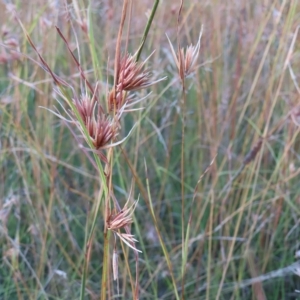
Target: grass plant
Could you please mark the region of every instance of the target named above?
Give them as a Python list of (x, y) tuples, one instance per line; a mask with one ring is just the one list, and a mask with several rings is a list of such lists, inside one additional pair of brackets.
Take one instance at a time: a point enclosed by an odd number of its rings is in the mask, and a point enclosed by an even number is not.
[(299, 94), (299, 23), (300, 5), (298, 0), (208, 1), (203, 0), (169, 1), (83, 1), (20, 1), (0, 2), (0, 299), (165, 299), (206, 299), (298, 299), (300, 287), (299, 238), (300, 209), (299, 166), (300, 121)]

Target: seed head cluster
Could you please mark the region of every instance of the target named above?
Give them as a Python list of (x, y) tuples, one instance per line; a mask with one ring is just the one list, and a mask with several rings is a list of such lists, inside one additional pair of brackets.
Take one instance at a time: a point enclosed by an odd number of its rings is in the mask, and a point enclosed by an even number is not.
[[(132, 92), (142, 89), (144, 89), (166, 78), (163, 78), (155, 81), (151, 79), (152, 75), (150, 71), (145, 69), (145, 65), (150, 56), (143, 63), (138, 63), (136, 60), (136, 55), (126, 54), (121, 58), (116, 76), (115, 84), (109, 92), (107, 96), (107, 110), (103, 107), (94, 94), (91, 98), (87, 93), (79, 98), (75, 97), (73, 99), (73, 103), (78, 113), (77, 115), (73, 110), (73, 118), (82, 133), (88, 133), (90, 140), (102, 159), (105, 158), (100, 150), (115, 146), (116, 145), (115, 140), (119, 132), (120, 126), (120, 120), (124, 112), (130, 111), (129, 107), (143, 100), (144, 99), (136, 100), (136, 95)], [(79, 116), (81, 120), (77, 120)], [(86, 134), (84, 135), (87, 139)]]

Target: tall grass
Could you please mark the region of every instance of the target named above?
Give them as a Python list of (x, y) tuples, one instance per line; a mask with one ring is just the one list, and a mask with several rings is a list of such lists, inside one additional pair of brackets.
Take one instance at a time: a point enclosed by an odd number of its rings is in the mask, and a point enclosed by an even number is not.
[[(34, 1), (29, 2), (15, 1), (11, 4), (0, 3), (1, 36), (0, 61), (0, 255), (0, 299), (128, 299), (144, 299), (296, 299), (299, 295), (299, 265), (295, 256), (299, 246), (299, 98), (299, 37), (298, 33), (300, 6), (297, 0), (283, 1), (184, 1), (179, 19), (180, 1), (127, 1), (126, 17), (119, 37), (122, 7), (113, 1)], [(136, 52), (141, 44), (153, 5), (159, 3), (139, 58), (141, 63), (155, 50), (146, 63), (156, 79), (168, 76), (166, 80), (138, 92), (138, 100), (151, 91), (151, 95), (134, 107), (143, 109), (122, 114), (119, 134), (113, 142), (119, 141), (131, 133), (123, 143), (103, 152), (107, 160), (88, 149), (89, 140), (76, 127), (48, 111), (58, 107), (57, 98), (63, 104), (59, 111), (65, 118), (69, 94), (54, 94), (66, 82), (79, 97), (88, 87), (71, 54), (75, 55), (86, 78), (98, 92), (97, 96), (106, 110), (107, 93), (113, 90), (117, 67), (115, 56)], [(128, 199), (132, 201), (140, 197), (132, 215), (133, 223), (128, 228), (138, 241), (134, 247), (142, 251), (138, 258), (133, 250), (119, 239), (106, 235), (108, 214), (111, 209), (111, 221), (117, 216), (117, 209), (113, 211), (114, 199), (123, 207)], [(177, 48), (196, 44), (203, 24), (201, 47), (195, 71), (183, 80), (175, 62), (170, 42), (177, 56)], [(42, 65), (38, 52), (60, 81), (56, 83)], [(31, 46), (18, 20), (31, 38)], [(103, 176), (99, 180), (99, 167)]]

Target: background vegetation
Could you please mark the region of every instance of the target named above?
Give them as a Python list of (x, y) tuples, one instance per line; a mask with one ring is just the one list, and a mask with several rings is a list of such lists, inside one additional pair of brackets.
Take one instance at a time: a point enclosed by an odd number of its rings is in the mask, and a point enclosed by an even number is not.
[[(121, 148), (115, 148), (113, 171), (113, 190), (120, 203), (125, 203), (132, 185), (134, 198), (141, 197), (134, 214), (133, 231), (139, 242), (136, 247), (144, 252), (139, 257), (139, 275), (140, 299), (176, 299), (176, 289), (181, 299), (299, 299), (299, 268), (295, 254), (299, 248), (300, 199), (299, 176), (300, 169), (299, 102), (300, 41), (298, 33), (300, 6), (299, 0), (206, 1), (202, 0), (185, 1), (180, 20), (179, 37), (182, 47), (197, 42), (202, 24), (203, 32), (197, 70), (187, 81), (185, 134), (182, 153), (182, 94), (180, 82), (166, 33), (176, 49), (179, 1), (166, 0), (160, 2), (142, 54), (142, 60), (155, 50), (148, 63), (157, 78), (168, 76), (167, 80), (150, 88), (151, 96), (139, 105), (146, 109), (126, 114), (123, 122), (123, 136), (127, 135), (134, 124), (138, 124)], [(16, 13), (39, 51), (52, 69), (62, 78), (73, 85), (80, 95), (80, 75), (65, 45), (55, 29), (55, 25), (61, 29), (91, 82), (98, 82), (105, 94), (106, 83), (112, 84), (114, 54), (123, 1), (20, 1), (16, 0), (11, 3), (3, 0), (0, 4), (1, 44), (0, 53), (0, 299), (79, 299), (85, 240), (99, 186), (98, 175), (78, 142), (61, 119), (41, 107), (52, 108), (57, 105), (53, 91), (53, 79), (35, 62), (39, 60), (16, 19)], [(125, 22), (121, 51), (134, 53), (138, 47), (154, 1), (131, 1), (131, 15)], [(118, 284), (109, 276), (108, 299), (132, 299), (132, 277), (136, 273), (133, 251), (118, 242), (119, 262)], [(86, 299), (99, 299), (103, 260), (103, 217), (99, 216), (87, 276)], [(186, 235), (189, 227), (188, 248), (183, 251), (182, 231)], [(182, 277), (183, 254), (187, 255), (186, 276)], [(145, 161), (151, 197), (147, 191)], [(168, 255), (163, 251), (159, 236), (163, 239)], [(155, 217), (150, 217), (151, 198)], [(196, 184), (208, 166), (208, 172)], [(167, 263), (170, 258), (172, 269)]]

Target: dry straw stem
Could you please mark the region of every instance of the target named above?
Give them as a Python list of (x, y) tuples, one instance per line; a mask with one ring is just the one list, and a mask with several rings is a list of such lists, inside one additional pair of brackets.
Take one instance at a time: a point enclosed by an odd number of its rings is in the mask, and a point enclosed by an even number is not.
[(116, 87), (119, 81), (119, 77), (118, 79), (119, 74), (121, 54), (121, 42), (123, 29), (126, 17), (126, 15), (128, 4), (128, 0), (124, 0), (123, 5), (121, 19), (118, 33), (116, 45), (116, 49), (114, 67), (114, 85), (116, 89)]

